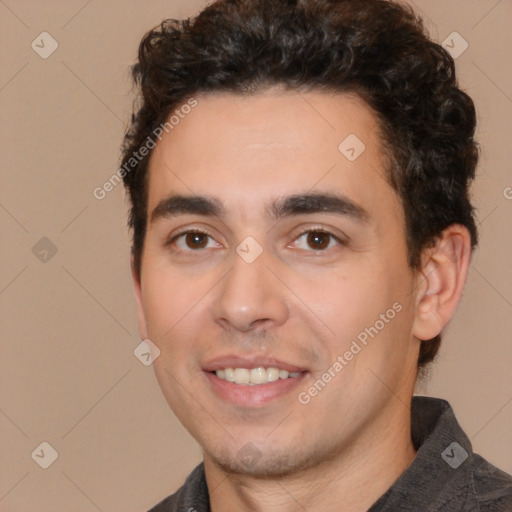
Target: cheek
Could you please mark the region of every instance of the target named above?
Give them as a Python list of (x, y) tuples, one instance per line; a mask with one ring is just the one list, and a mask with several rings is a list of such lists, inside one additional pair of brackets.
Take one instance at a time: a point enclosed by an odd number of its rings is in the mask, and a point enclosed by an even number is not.
[(315, 312), (317, 329), (326, 332), (330, 347), (331, 357), (342, 352), (356, 339), (371, 340), (375, 337), (381, 341), (380, 347), (389, 349), (388, 344), (398, 342), (400, 335), (405, 341), (404, 333), (409, 333), (412, 323), (410, 285), (406, 272), (400, 272), (381, 264), (380, 268), (375, 264), (359, 268), (353, 266), (350, 271), (338, 269), (324, 269), (304, 281), (304, 275), (295, 276), (293, 288), (306, 307), (300, 305), (305, 315)]
[(339, 342), (352, 337), (358, 330), (363, 329), (374, 316), (378, 314), (385, 300), (383, 296), (382, 281), (380, 287), (375, 286), (376, 280), (372, 273), (363, 271), (358, 272), (356, 268), (349, 270), (343, 269), (325, 268), (318, 269), (305, 280), (303, 274), (297, 274), (291, 287), (302, 302), (302, 309), (313, 311), (321, 322)]
[(155, 371), (164, 388), (173, 389), (176, 384), (166, 370), (185, 384), (197, 373), (197, 355), (199, 351), (199, 343), (207, 337), (204, 332), (213, 327), (208, 321), (211, 316), (211, 293), (216, 280), (216, 275), (192, 278), (183, 272), (164, 265), (160, 266), (148, 264), (147, 268), (152, 270), (143, 275), (142, 296), (148, 336), (160, 348), (160, 356), (155, 362)]
[(142, 296), (144, 312), (149, 338), (162, 350), (167, 349), (186, 324), (187, 317), (190, 316), (201, 297), (201, 290), (191, 286), (188, 282), (175, 273), (162, 269), (156, 269), (152, 272), (144, 274), (142, 280)]

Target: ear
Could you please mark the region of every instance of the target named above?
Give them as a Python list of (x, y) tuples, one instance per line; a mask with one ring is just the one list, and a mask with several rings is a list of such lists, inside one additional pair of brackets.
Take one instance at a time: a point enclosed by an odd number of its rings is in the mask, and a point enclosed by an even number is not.
[(144, 311), (143, 309), (142, 300), (141, 279), (136, 269), (133, 254), (131, 260), (131, 268), (134, 287), (136, 302), (137, 314), (139, 333), (141, 340), (148, 339), (148, 335)]
[(453, 224), (446, 228), (436, 240), (435, 245), (426, 249), (422, 255), (421, 269), (418, 273), (416, 304), (416, 310), (412, 333), (418, 340), (428, 340), (436, 337), (448, 323), (453, 315), (462, 295), (468, 272), (471, 255), (471, 239), (467, 228), (461, 225)]

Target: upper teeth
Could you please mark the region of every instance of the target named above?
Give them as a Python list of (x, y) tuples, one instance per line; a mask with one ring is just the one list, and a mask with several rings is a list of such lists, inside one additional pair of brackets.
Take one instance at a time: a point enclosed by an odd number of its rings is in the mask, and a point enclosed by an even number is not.
[(299, 376), (301, 372), (290, 372), (273, 367), (266, 368), (261, 367), (251, 369), (239, 368), (227, 368), (215, 371), (218, 378), (239, 384), (251, 385), (254, 384), (262, 384), (275, 381), (279, 379), (294, 378)]

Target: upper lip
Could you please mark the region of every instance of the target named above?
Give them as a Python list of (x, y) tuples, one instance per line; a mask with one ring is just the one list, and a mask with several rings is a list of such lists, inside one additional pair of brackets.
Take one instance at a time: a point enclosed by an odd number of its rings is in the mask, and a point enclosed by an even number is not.
[(307, 370), (303, 367), (285, 362), (281, 360), (274, 358), (254, 356), (243, 356), (227, 355), (225, 356), (221, 356), (208, 361), (203, 366), (203, 370), (211, 372), (227, 368), (242, 368), (251, 369), (261, 367), (268, 368), (273, 367), (291, 372), (303, 372)]

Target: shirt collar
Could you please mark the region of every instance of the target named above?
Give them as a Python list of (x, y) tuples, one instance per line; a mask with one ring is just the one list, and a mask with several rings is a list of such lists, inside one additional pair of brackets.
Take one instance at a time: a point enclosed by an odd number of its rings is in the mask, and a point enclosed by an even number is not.
[[(417, 453), (411, 464), (386, 493), (378, 499), (368, 512), (389, 512), (399, 510), (425, 510), (425, 506), (429, 503), (429, 510), (436, 510), (449, 504), (450, 500), (459, 499), (469, 481), (468, 472), (471, 465), (473, 454), (471, 443), (459, 425), (451, 407), (445, 400), (427, 397), (414, 396), (411, 405), (411, 433), (412, 441)], [(198, 512), (210, 512), (210, 503), (203, 462), (189, 476), (177, 497), (176, 510), (182, 510)]]

